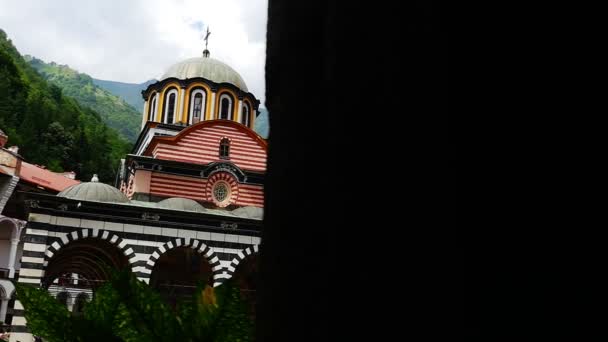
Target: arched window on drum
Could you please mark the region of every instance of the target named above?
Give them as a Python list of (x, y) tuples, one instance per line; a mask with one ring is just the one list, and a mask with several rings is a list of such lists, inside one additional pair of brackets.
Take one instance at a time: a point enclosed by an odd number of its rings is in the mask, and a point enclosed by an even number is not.
[(157, 107), (157, 94), (155, 93), (150, 96), (148, 111), (148, 121), (154, 121), (155, 119), (155, 115)]
[(177, 103), (177, 89), (173, 88), (165, 92), (164, 102), (164, 106), (163, 117), (161, 122), (169, 124), (173, 124), (175, 122), (175, 118)]
[(191, 92), (190, 98), (189, 124), (194, 124), (205, 120), (206, 96), (206, 92), (202, 89), (196, 89)]
[(246, 126), (249, 127), (251, 111), (248, 104), (245, 101), (243, 104), (241, 115), (241, 123)]
[(233, 101), (230, 95), (229, 95), (225, 93), (220, 96), (220, 101), (219, 119), (230, 120), (232, 119), (233, 105)]

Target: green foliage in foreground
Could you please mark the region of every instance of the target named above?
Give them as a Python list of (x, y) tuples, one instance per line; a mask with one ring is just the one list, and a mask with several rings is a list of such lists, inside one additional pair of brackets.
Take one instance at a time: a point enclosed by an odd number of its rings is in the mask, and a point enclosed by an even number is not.
[(153, 289), (146, 284), (138, 280), (128, 270), (114, 275), (110, 281), (96, 290), (93, 300), (85, 305), (83, 313), (79, 315), (71, 313), (45, 290), (21, 283), (16, 284), (18, 298), (24, 306), (27, 323), (31, 332), (51, 342), (92, 341), (115, 341), (138, 342), (163, 341), (197, 341), (204, 342), (253, 341), (253, 324), (248, 315), (247, 307), (238, 289), (230, 280), (218, 287), (214, 288), (207, 286), (197, 291), (192, 301), (181, 303), (176, 310), (171, 309)]

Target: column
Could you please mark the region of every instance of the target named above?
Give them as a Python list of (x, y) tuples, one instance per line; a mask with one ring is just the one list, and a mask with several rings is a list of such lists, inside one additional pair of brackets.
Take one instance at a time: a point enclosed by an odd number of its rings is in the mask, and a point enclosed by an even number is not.
[(141, 128), (143, 129), (147, 121), (147, 115), (146, 110), (148, 105), (148, 101), (147, 100), (144, 102), (143, 111), (142, 124)]
[(215, 119), (215, 106), (216, 90), (212, 90), (211, 103), (210, 112), (208, 116), (208, 120), (212, 120)]
[(250, 117), (250, 125), (249, 127), (253, 129), (256, 126), (254, 126), (256, 118), (257, 111), (254, 109), (252, 109), (252, 115)]
[(5, 322), (6, 315), (8, 306), (9, 298), (5, 298), (7, 299), (0, 299), (1, 302), (0, 307), (0, 320), (1, 322)]
[(241, 121), (242, 109), (242, 98), (239, 98), (238, 105), (236, 120), (234, 120), (240, 123), (242, 120)]
[(154, 112), (153, 117), (153, 121), (160, 122), (160, 115), (158, 115), (157, 110), (157, 109), (162, 106), (159, 106), (159, 93), (158, 91), (155, 95), (155, 98), (153, 112)]
[[(20, 301), (15, 299), (14, 309), (22, 312), (18, 313), (15, 313), (13, 317), (11, 329), (11, 341), (20, 341), (24, 342), (29, 341), (33, 341), (32, 335), (26, 325), (26, 320), (23, 313), (24, 308)], [(38, 276), (31, 276), (29, 277), (24, 275), (24, 268), (22, 268), (19, 278), (16, 282), (29, 284), (40, 288), (42, 275)], [(13, 240), (19, 241), (20, 234), (26, 223), (25, 221), (20, 221), (18, 228), (14, 230)], [(41, 247), (35, 245), (45, 245), (46, 241), (43, 243), (32, 243), (32, 246), (24, 247), (24, 251), (34, 251), (39, 252)]]
[(9, 260), (8, 264), (9, 268), (9, 278), (12, 279), (14, 278), (15, 270), (15, 262), (17, 250), (18, 249), (19, 239), (17, 238), (12, 238), (11, 241), (10, 249), (9, 254)]
[(72, 295), (68, 296), (67, 304), (67, 308), (69, 312), (72, 312), (73, 310), (74, 304), (76, 297), (75, 293), (72, 297)]
[[(179, 119), (176, 121), (180, 122), (183, 122), (183, 114), (184, 102), (185, 94), (186, 90), (185, 87), (181, 87), (180, 92), (179, 102), (178, 107), (178, 111)], [(186, 119), (186, 123), (188, 123), (188, 119)]]

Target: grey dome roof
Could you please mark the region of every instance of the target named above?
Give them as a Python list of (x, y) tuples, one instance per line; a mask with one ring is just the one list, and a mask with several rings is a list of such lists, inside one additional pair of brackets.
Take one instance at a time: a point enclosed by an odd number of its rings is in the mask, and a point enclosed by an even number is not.
[(125, 203), (129, 202), (129, 199), (121, 192), (118, 189), (106, 184), (94, 181), (90, 182), (85, 182), (71, 186), (60, 192), (57, 196), (72, 199), (90, 201), (102, 202)]
[(256, 207), (252, 206), (247, 206), (245, 207), (241, 207), (236, 209), (231, 212), (236, 216), (255, 219), (262, 219), (263, 217), (263, 208)]
[(205, 212), (205, 208), (195, 201), (190, 199), (184, 198), (172, 197), (174, 198), (169, 198), (161, 201), (157, 203), (157, 207), (167, 209), (186, 211)]
[(248, 91), (247, 87), (243, 79), (236, 71), (226, 64), (218, 60), (207, 57), (197, 57), (195, 58), (191, 58), (175, 64), (166, 71), (161, 78), (161, 80), (173, 77), (180, 79), (185, 79), (199, 77), (205, 78), (217, 83), (224, 83), (224, 82), (232, 84), (244, 91)]

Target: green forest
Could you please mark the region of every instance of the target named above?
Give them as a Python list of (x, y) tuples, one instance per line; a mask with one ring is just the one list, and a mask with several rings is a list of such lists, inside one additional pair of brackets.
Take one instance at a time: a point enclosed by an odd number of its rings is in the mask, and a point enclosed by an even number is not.
[(53, 62), (47, 63), (37, 58), (29, 56), (24, 56), (24, 59), (33, 67), (37, 70), (39, 74), (52, 84), (59, 86), (65, 95), (73, 98), (82, 105), (90, 108), (100, 114), (102, 119), (109, 127), (113, 128), (126, 139), (132, 142), (136, 140), (141, 128), (141, 121), (142, 117), (141, 112), (137, 110), (122, 99), (96, 85), (92, 77), (86, 74), (77, 72), (66, 65), (60, 65)]
[(100, 182), (114, 183), (119, 161), (131, 148), (131, 144), (115, 130), (107, 126), (96, 111), (79, 103), (63, 91), (58, 85), (47, 82), (20, 54), (4, 31), (0, 30), (0, 127), (9, 137), (8, 146), (15, 145), (19, 146), (19, 152), (27, 162), (43, 165), (54, 172), (75, 171), (79, 180), (89, 180), (95, 172), (99, 175)]

